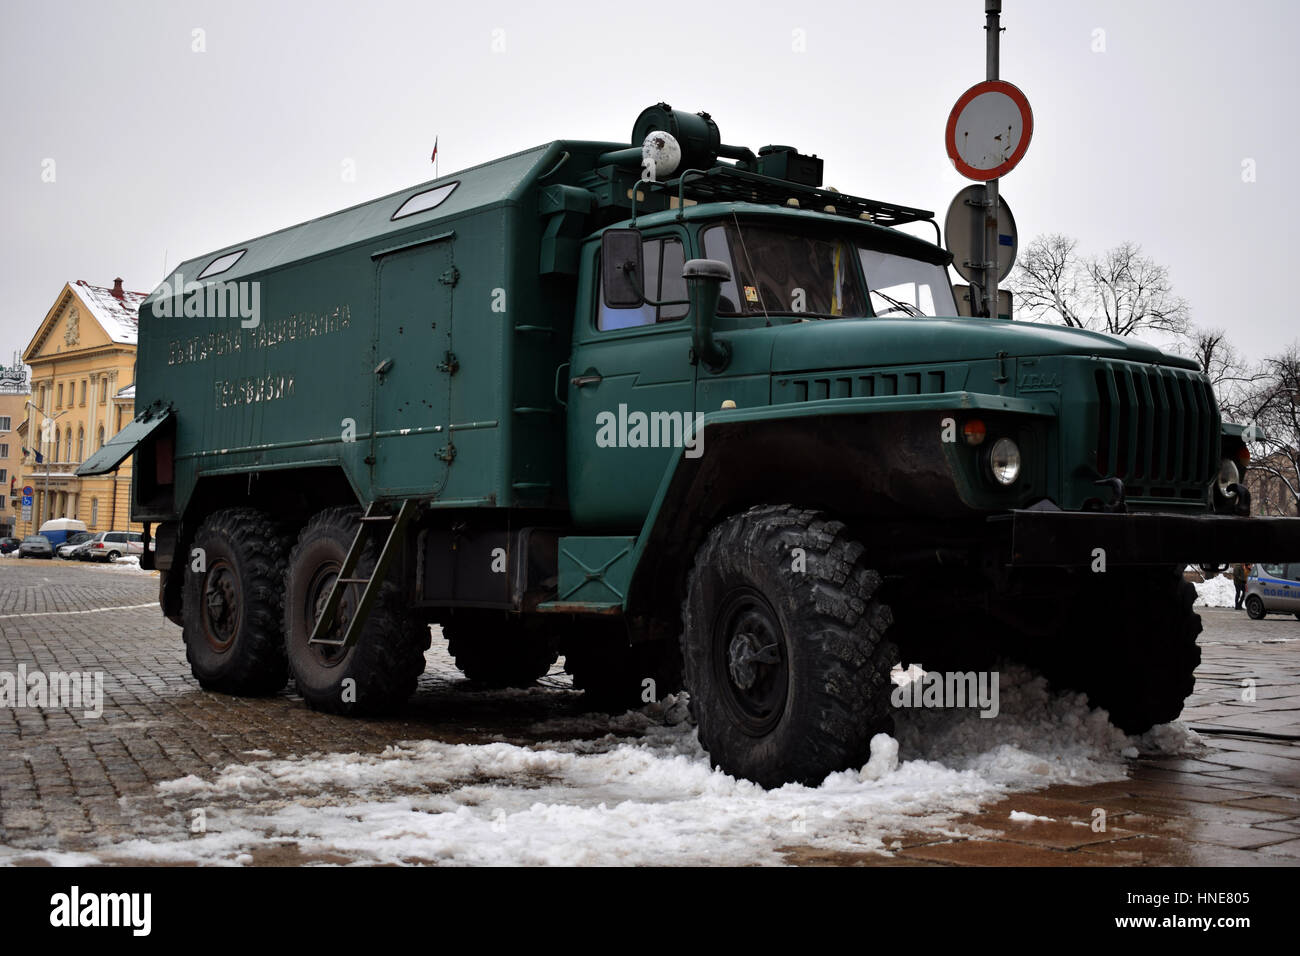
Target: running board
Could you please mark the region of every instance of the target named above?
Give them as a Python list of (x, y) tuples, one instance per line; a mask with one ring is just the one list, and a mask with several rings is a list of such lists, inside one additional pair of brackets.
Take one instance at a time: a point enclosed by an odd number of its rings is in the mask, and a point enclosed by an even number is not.
[[(395, 515), (385, 513), (377, 502), (371, 502), (361, 519), (355, 536), (320, 615), (307, 644), (347, 649), (354, 645), (360, 634), (393, 560), (400, 549), (409, 522), (417, 507), (415, 500), (405, 499)], [(365, 585), (360, 600), (343, 636), (339, 639), (324, 636), (331, 630), (345, 587), (353, 584)], [(388, 524), (387, 535), (369, 577), (354, 576), (360, 557), (369, 543), (385, 528)]]

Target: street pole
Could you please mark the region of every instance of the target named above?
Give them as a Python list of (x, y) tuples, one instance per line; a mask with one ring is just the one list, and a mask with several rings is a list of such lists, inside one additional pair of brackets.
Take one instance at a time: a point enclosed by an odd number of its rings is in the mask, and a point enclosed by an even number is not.
[[(985, 223), (983, 247), (985, 311), (986, 317), (998, 317), (998, 239), (999, 181), (995, 178), (987, 181), (985, 193)], [(999, 80), (999, 51), (1001, 0), (986, 0), (986, 54), (987, 80)]]
[[(49, 454), (47, 452), (44, 457), (45, 468), (43, 501), (40, 510), (32, 510), (37, 519), (31, 533), (38, 533), (40, 527), (44, 522), (42, 516), (49, 512), (52, 518), (52, 507), (50, 503), (49, 483), (51, 462)], [(47, 444), (47, 430), (43, 424), (47, 421), (52, 423), (65, 414), (66, 410), (51, 418), (29, 400), (26, 404), (42, 417), (42, 425), (40, 437), (37, 447)]]

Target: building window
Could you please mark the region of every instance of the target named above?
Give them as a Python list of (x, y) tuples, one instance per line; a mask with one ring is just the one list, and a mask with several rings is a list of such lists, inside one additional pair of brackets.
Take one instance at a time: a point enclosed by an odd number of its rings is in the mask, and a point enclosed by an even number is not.
[(98, 520), (98, 501), (96, 497), (91, 499), (90, 524), (91, 528), (97, 527)]
[(79, 426), (77, 436), (77, 454), (75, 460), (79, 462), (84, 460), (84, 447), (85, 437), (84, 428)]
[(100, 404), (104, 404), (107, 400), (107, 390), (108, 382), (107, 377), (101, 377), (100, 382), (100, 393), (99, 400)]
[(72, 460), (73, 446), (73, 436), (71, 427), (69, 426), (66, 431), (65, 450), (65, 460), (70, 461)]
[(61, 382), (57, 387), (57, 397), (56, 408), (61, 408), (63, 404), (63, 394), (64, 388)]
[[(7, 480), (7, 469), (3, 468), (0, 468), (0, 485)], [(0, 494), (0, 500), (2, 500), (4, 496), (3, 494)], [(0, 489), (1, 492), (4, 489)]]
[(103, 448), (104, 444), (105, 433), (104, 426), (100, 425), (98, 429), (97, 446), (97, 450)]
[(0, 416), (0, 432), (6, 432), (11, 430), (11, 416)]
[(55, 462), (59, 461), (60, 439), (60, 432), (56, 429), (54, 430), (53, 447), (53, 452), (50, 461)]
[(87, 398), (87, 380), (81, 380), (80, 403), (81, 406), (85, 406)]
[(7, 443), (2, 443), (4, 444), (0, 444), (0, 458), (8, 458), (9, 454), (9, 447)]

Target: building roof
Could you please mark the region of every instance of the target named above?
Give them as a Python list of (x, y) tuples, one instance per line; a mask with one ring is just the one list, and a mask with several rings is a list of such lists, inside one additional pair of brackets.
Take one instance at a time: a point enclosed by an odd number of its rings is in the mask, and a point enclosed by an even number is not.
[(84, 280), (68, 283), (87, 307), (114, 343), (136, 344), (138, 336), (138, 310), (148, 293), (124, 291), (121, 300), (116, 297), (111, 288), (91, 285)]
[(115, 399), (128, 400), (134, 400), (136, 387), (134, 383), (118, 390), (115, 395)]

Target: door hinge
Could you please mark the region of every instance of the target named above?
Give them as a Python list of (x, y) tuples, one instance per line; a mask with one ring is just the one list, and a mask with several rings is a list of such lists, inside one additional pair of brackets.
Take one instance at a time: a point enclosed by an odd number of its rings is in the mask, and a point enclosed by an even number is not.
[(460, 276), (458, 269), (453, 266), (441, 274), (438, 281), (442, 284), (453, 287), (458, 283)]
[(437, 453), (437, 457), (441, 460), (449, 463), (453, 461), (456, 456), (456, 450), (453, 443), (449, 443), (441, 448)]
[(460, 366), (457, 358), (454, 352), (447, 351), (442, 362), (438, 364), (438, 369), (449, 374), (455, 374), (458, 370)]

